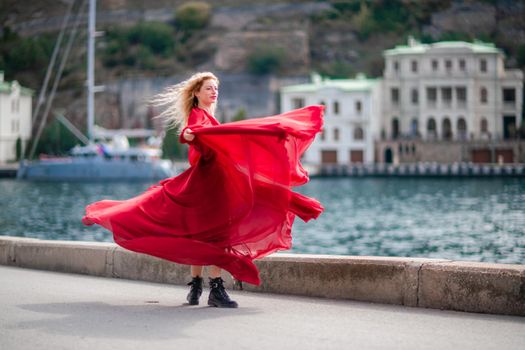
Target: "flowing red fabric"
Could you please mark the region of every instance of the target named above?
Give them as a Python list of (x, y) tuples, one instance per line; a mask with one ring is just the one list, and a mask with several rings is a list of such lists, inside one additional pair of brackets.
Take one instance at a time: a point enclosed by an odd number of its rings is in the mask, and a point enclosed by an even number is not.
[(216, 265), (230, 272), (236, 279), (254, 284), (260, 284), (259, 274), (253, 260), (291, 247), (291, 228), (296, 215), (305, 221), (318, 217), (323, 210), (322, 205), (316, 200), (292, 191), (292, 187), (304, 184), (309, 180), (306, 171), (301, 167), (300, 158), (322, 127), (323, 106), (311, 106), (274, 116), (222, 124), (202, 109), (194, 108), (190, 114), (187, 127), (192, 129), (196, 137), (190, 144), (189, 154), (190, 168), (178, 176), (161, 181), (139, 196), (123, 201), (105, 200), (88, 205), (82, 222), (87, 225), (98, 224), (113, 232), (115, 243), (129, 250), (154, 256), (178, 263), (196, 265)]

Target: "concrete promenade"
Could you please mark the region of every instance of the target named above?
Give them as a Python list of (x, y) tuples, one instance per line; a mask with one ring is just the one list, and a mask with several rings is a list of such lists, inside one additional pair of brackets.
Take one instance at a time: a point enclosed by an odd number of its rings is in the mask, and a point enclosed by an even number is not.
[(16, 267), (0, 266), (0, 349), (18, 350), (27, 349), (98, 349), (157, 349), (374, 349), (499, 349), (523, 349), (525, 342), (525, 317), (492, 315), (417, 308), (349, 301), (255, 293), (246, 291), (231, 291), (230, 295), (241, 304), (239, 309), (218, 309), (205, 306), (208, 290), (204, 291), (200, 306), (185, 306), (186, 287), (161, 284), (28, 269)]
[[(249, 291), (334, 299), (339, 299), (459, 311), (525, 316), (525, 265), (496, 264), (456, 261), (440, 259), (313, 255), (291, 254), (274, 254), (255, 262), (260, 272), (262, 282), (260, 286), (245, 284), (244, 288)], [(0, 265), (74, 273), (180, 285), (185, 285), (189, 278), (188, 266), (178, 264), (125, 250), (112, 243), (57, 241), (0, 236)], [(228, 288), (232, 288), (231, 278), (225, 273)]]

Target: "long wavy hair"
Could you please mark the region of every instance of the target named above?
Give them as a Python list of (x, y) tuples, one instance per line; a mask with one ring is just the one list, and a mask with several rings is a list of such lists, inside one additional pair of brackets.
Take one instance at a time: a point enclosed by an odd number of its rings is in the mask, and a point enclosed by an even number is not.
[[(156, 116), (164, 121), (167, 127), (181, 129), (187, 124), (189, 115), (192, 109), (198, 106), (198, 100), (194, 93), (199, 91), (206, 80), (214, 79), (219, 84), (218, 78), (212, 72), (200, 72), (193, 75), (188, 79), (178, 84), (165, 88), (163, 92), (154, 96), (149, 102), (154, 106), (167, 106), (162, 113)], [(211, 105), (213, 115), (216, 107), (216, 102)]]

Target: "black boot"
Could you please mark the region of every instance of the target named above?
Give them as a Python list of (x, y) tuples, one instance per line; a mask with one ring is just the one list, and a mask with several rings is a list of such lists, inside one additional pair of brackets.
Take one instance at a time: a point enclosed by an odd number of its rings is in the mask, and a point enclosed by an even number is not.
[(223, 285), (223, 281), (221, 277), (215, 278), (209, 278), (210, 292), (208, 301), (208, 305), (221, 308), (237, 308), (238, 304), (234, 301), (230, 299), (229, 295), (227, 294)]
[(187, 300), (190, 305), (198, 305), (199, 303), (199, 299), (202, 293), (203, 289), (203, 278), (198, 276), (199, 277), (193, 277), (191, 282), (188, 283), (191, 287), (190, 291), (187, 296)]

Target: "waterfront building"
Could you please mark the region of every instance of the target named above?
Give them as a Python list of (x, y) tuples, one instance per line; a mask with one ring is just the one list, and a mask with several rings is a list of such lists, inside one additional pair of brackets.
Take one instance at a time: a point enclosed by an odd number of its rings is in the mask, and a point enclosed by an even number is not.
[(308, 105), (325, 104), (324, 125), (322, 133), (318, 134), (311, 146), (305, 153), (302, 161), (306, 164), (333, 164), (370, 163), (374, 162), (374, 141), (379, 135), (378, 120), (376, 116), (380, 115), (380, 80), (374, 79), (368, 79), (363, 75), (359, 75), (354, 79), (330, 79), (322, 78), (318, 75), (312, 75), (311, 83), (292, 85), (281, 88), (281, 113)]
[(17, 142), (19, 145), (19, 152), (23, 152), (31, 136), (32, 120), (32, 90), (23, 87), (16, 81), (8, 82), (4, 80), (4, 73), (0, 71), (0, 163), (17, 160)]
[(439, 42), (431, 44), (423, 44), (411, 38), (407, 44), (384, 51), (385, 63), (382, 98), (381, 137), (376, 144), (379, 162), (395, 162), (433, 161), (444, 162), (467, 161), (487, 163), (492, 162), (521, 162), (523, 157), (517, 138), (520, 129), (525, 127), (522, 117), (523, 71), (505, 69), (503, 52), (492, 44), (477, 42)]

